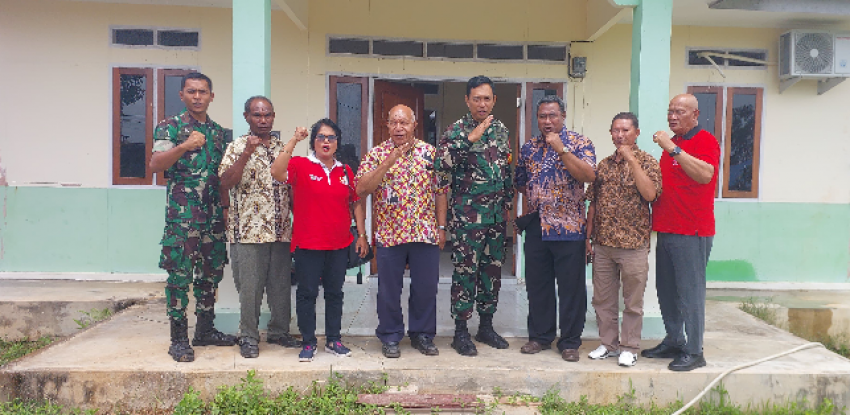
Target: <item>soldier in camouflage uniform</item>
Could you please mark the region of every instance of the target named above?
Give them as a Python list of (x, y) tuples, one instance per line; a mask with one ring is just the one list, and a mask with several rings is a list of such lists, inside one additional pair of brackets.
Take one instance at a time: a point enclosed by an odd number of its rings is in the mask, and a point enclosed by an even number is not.
[(159, 266), (168, 272), (166, 291), (167, 311), (171, 325), (171, 345), (168, 352), (176, 362), (190, 362), (194, 360), (194, 352), (189, 344), (186, 314), (189, 284), (193, 283), (193, 292), (196, 302), (197, 322), (192, 346), (231, 346), (236, 344), (236, 338), (218, 331), (213, 327), (215, 295), (227, 261), (223, 210), (220, 196), (218, 170), (227, 144), (223, 128), (208, 117), (207, 110), (213, 97), (211, 80), (203, 74), (193, 73), (183, 77), (179, 94), (187, 109), (178, 115), (160, 122), (155, 129), (153, 151), (150, 166), (154, 172), (165, 172), (167, 187), (166, 223), (162, 240), (162, 251)]
[(441, 187), (451, 186), (450, 217), (454, 271), (452, 277), (451, 299), (452, 303), (451, 313), (456, 325), (452, 346), (460, 355), (473, 356), (477, 354), (476, 345), (471, 341), (466, 322), (471, 317), (474, 303), (480, 317), (480, 325), (475, 340), (499, 349), (505, 349), (510, 345), (494, 331), (492, 321), (496, 309), (501, 282), (501, 269), (505, 255), (505, 241), (506, 221), (512, 208), (513, 189), (510, 162), (511, 149), (508, 138), (509, 133), (506, 127), (490, 114), (496, 101), (491, 80), (483, 75), (468, 80), (465, 99), (470, 112), (449, 127), (440, 140), (435, 165), (441, 180)]

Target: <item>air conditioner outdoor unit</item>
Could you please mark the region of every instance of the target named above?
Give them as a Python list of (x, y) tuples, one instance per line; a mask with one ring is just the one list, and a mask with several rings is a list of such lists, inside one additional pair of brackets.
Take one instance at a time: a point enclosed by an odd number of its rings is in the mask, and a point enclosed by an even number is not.
[(781, 35), (779, 49), (779, 72), (781, 83), (779, 91), (783, 91), (801, 79), (819, 79), (818, 93), (822, 94), (850, 76), (850, 34), (843, 34), (821, 31), (792, 30)]

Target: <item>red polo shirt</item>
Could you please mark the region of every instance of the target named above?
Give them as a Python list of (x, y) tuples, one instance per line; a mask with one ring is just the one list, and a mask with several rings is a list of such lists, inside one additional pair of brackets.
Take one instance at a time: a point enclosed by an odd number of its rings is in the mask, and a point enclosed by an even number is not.
[(666, 152), (662, 155), (660, 162), (662, 177), (662, 192), (659, 198), (652, 206), (653, 230), (659, 232), (686, 235), (715, 236), (714, 202), (718, 171), (720, 152), (718, 141), (713, 135), (698, 126), (683, 136), (674, 136), (672, 141), (686, 153), (710, 164), (714, 167), (714, 174), (709, 184), (700, 184), (689, 177), (675, 159)]
[(290, 161), (287, 172), (287, 183), (291, 185), (293, 190), (293, 228), (291, 244), (292, 252), (297, 248), (316, 250), (337, 250), (349, 246), (354, 239), (350, 231), (351, 219), (349, 204), (359, 199), (352, 183), (353, 176), (349, 167), (338, 162), (329, 170), (312, 155), (308, 157), (293, 157)]

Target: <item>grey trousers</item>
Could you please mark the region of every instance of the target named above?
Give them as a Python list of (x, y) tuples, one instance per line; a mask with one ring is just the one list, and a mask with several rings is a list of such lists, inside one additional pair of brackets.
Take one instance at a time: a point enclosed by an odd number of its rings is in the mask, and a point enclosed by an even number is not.
[(660, 309), (666, 332), (666, 336), (662, 343), (679, 348), (689, 354), (701, 354), (703, 350), (703, 340), (705, 321), (706, 269), (714, 237), (705, 237), (664, 233), (659, 232), (657, 237), (656, 260), (656, 286)]
[(251, 244), (243, 243), (231, 244), (231, 261), (234, 279), (240, 302), (240, 336), (250, 342), (255, 343), (260, 339), (258, 327), (263, 294), (266, 293), (271, 316), (268, 326), (267, 339), (273, 340), (288, 334), (291, 320), (291, 261), (290, 243), (285, 242)]

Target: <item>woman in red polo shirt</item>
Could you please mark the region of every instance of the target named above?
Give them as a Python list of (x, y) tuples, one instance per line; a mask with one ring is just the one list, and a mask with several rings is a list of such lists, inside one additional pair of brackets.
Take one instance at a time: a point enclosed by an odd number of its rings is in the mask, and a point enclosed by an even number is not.
[(310, 154), (306, 157), (293, 157), (292, 153), (296, 145), (307, 137), (307, 130), (299, 127), (271, 166), (272, 176), (277, 180), (291, 184), (293, 195), (293, 226), (291, 246), (296, 265), (296, 278), (298, 282), (296, 293), (296, 312), (299, 329), (302, 335), (302, 348), (298, 360), (307, 362), (312, 361), (317, 345), (315, 333), (316, 323), (316, 300), (320, 283), (324, 289), (325, 307), (325, 327), (326, 341), (325, 350), (338, 356), (349, 356), (351, 352), (341, 341), (341, 322), (343, 303), (343, 287), (348, 259), (347, 250), (353, 239), (349, 230), (353, 210), (359, 237), (356, 243), (358, 254), (364, 256), (369, 249), (365, 231), (365, 209), (358, 197), (352, 183), (353, 175), (349, 167), (339, 162), (335, 157), (341, 137), (341, 130), (331, 119), (321, 119), (313, 125), (310, 132)]

